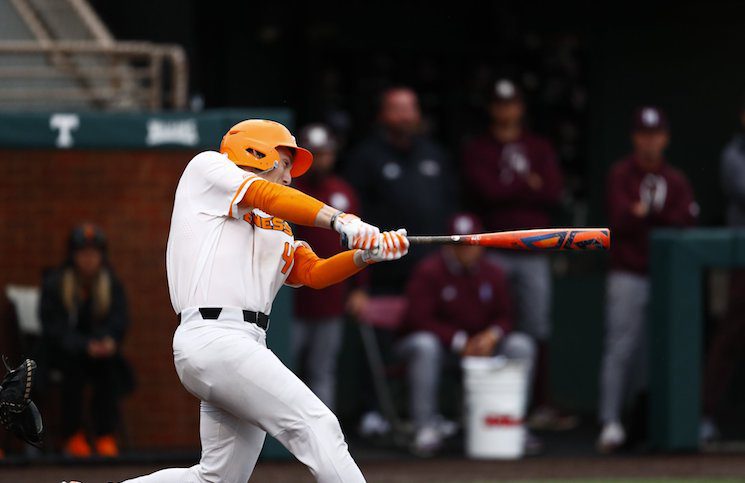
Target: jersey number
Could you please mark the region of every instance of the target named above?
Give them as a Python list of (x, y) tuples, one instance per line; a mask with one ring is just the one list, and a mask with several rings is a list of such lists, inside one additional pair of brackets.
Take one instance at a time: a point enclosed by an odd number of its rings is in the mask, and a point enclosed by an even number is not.
[(282, 274), (286, 274), (289, 269), (292, 265), (294, 252), (295, 248), (290, 243), (286, 242), (283, 251), (282, 258), (284, 261), (284, 265), (281, 271)]

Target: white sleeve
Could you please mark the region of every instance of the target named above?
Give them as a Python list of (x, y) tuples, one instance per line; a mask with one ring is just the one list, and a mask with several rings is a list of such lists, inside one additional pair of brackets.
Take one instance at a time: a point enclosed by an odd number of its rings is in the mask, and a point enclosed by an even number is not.
[(192, 201), (200, 212), (215, 216), (229, 216), (239, 219), (249, 211), (238, 206), (252, 182), (259, 178), (252, 173), (242, 170), (224, 155), (213, 151), (207, 151), (199, 154), (193, 158), (188, 167), (190, 189), (192, 196)]

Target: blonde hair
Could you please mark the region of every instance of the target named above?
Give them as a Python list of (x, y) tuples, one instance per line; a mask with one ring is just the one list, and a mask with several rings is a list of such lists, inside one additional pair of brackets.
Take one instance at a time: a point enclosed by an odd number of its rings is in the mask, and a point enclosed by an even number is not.
[[(90, 297), (92, 298), (92, 314), (95, 319), (102, 319), (110, 310), (112, 297), (111, 282), (111, 276), (107, 269), (101, 269), (91, 285)], [(73, 268), (66, 268), (62, 276), (61, 287), (61, 296), (63, 304), (72, 318), (77, 318), (78, 306), (80, 302), (84, 297), (83, 288)]]

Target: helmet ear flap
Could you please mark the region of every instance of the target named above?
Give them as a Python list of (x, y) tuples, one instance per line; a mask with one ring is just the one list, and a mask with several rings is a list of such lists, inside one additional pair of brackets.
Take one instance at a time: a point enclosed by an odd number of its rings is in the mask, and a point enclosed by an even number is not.
[(220, 151), (227, 156), (230, 160), (236, 164), (239, 164), (240, 160), (240, 159), (236, 154), (231, 147), (224, 145), (222, 145)]

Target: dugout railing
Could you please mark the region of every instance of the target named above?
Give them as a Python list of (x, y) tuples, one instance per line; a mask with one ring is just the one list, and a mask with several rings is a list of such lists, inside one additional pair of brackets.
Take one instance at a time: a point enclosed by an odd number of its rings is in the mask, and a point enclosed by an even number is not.
[(664, 451), (679, 451), (699, 449), (699, 427), (701, 415), (704, 332), (704, 274), (708, 268), (745, 268), (745, 230), (719, 229), (699, 229), (681, 230), (666, 229), (653, 232), (651, 243), (651, 294), (648, 320), (650, 381), (649, 386), (649, 441), (652, 448)]

